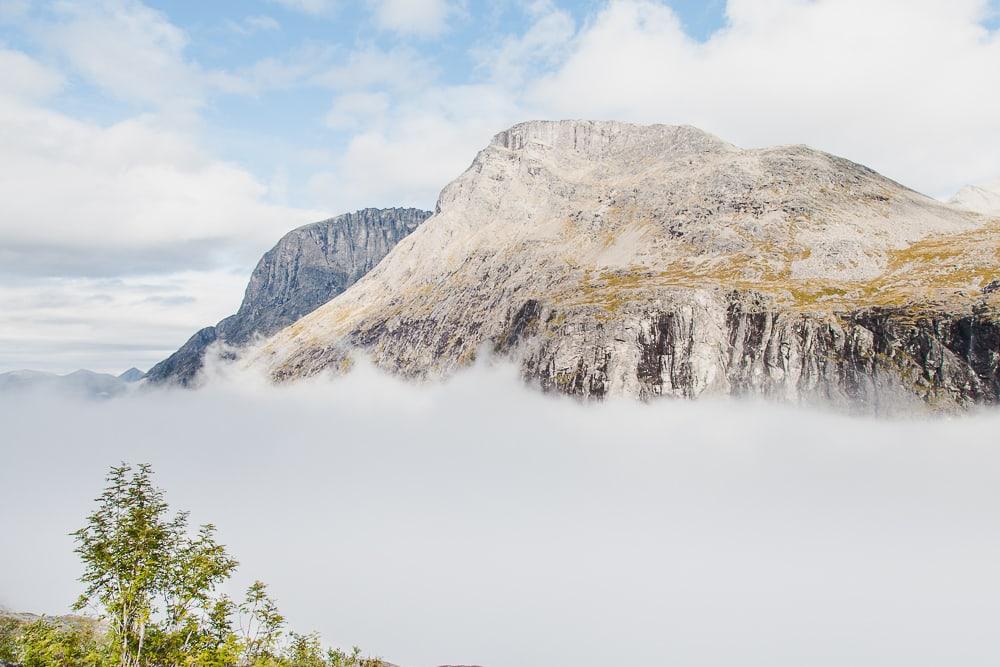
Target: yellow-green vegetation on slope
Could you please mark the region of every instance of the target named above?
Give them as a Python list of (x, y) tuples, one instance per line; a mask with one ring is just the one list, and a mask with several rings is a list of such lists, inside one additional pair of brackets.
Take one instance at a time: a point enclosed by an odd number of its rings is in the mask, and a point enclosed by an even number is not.
[(869, 285), (869, 294), (876, 298), (881, 295), (895, 295), (903, 298), (927, 295), (933, 297), (940, 294), (953, 298), (980, 298), (990, 283), (1000, 278), (1000, 220), (995, 220), (979, 229), (956, 234), (930, 237), (891, 254), (887, 270)]
[(864, 308), (916, 305), (932, 308), (946, 303), (950, 309), (961, 310), (975, 303), (1000, 301), (998, 293), (987, 288), (992, 282), (1000, 280), (1000, 219), (980, 229), (954, 234), (929, 237), (890, 254), (885, 271), (873, 279), (852, 281), (791, 278), (791, 262), (808, 257), (809, 248), (783, 253), (775, 243), (761, 244), (750, 251), (717, 258), (692, 257), (675, 260), (665, 267), (632, 266), (622, 270), (582, 270), (578, 290), (559, 294), (556, 300), (564, 306), (599, 306), (604, 312), (600, 317), (607, 319), (629, 302), (647, 302), (657, 291), (679, 288), (695, 288), (761, 292), (771, 296), (777, 304), (801, 311), (838, 312)]

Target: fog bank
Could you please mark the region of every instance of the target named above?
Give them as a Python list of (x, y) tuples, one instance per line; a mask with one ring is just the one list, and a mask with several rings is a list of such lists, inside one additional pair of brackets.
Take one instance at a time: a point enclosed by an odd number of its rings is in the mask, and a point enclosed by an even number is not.
[(70, 531), (81, 526), (110, 464), (151, 462), (173, 508), (191, 510), (193, 523), (211, 521), (241, 564), (232, 592), (258, 577), (268, 582), (293, 630), (319, 630), (328, 642), (359, 645), (400, 665), (478, 664), (494, 667), (604, 666), (634, 662), (688, 665), (994, 665), (1000, 646), (996, 630), (1000, 604), (1000, 413), (985, 413), (954, 419), (878, 421), (739, 402), (612, 403), (587, 406), (526, 391), (509, 368), (475, 369), (443, 385), (409, 386), (364, 367), (342, 379), (271, 388), (247, 378), (216, 382), (198, 392), (154, 391), (98, 403), (43, 396), (0, 398), (3, 439), (0, 472), (0, 605), (23, 611), (64, 612), (81, 590)]

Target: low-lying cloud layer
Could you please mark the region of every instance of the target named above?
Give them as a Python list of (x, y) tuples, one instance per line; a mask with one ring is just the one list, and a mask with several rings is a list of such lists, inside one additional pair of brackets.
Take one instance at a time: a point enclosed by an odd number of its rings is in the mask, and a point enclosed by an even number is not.
[(294, 629), (321, 631), (328, 641), (360, 644), (401, 665), (474, 664), (508, 666), (643, 664), (724, 665), (993, 665), (996, 657), (996, 619), (1000, 610), (1000, 453), (995, 444), (1000, 415), (991, 413), (934, 421), (871, 421), (748, 403), (718, 402), (580, 405), (526, 391), (508, 368), (476, 369), (442, 385), (409, 386), (364, 368), (343, 379), (272, 388), (241, 378), (194, 392), (147, 392), (100, 404), (23, 398), (0, 400), (5, 442), (0, 477), (4, 548), (0, 550), (0, 604), (29, 611), (62, 612), (79, 591), (69, 532), (80, 526), (108, 466), (123, 460), (152, 462), (173, 506), (192, 510), (194, 522), (213, 521), (242, 564), (234, 590), (255, 577), (268, 581)]

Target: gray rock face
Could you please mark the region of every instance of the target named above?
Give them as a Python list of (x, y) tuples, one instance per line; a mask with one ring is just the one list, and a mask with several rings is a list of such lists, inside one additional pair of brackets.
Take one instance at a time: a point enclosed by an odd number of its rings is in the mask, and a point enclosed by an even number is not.
[(586, 324), (571, 337), (561, 330), (559, 313), (544, 307), (522, 327), (533, 336), (522, 343), (523, 375), (546, 390), (595, 398), (627, 392), (643, 399), (658, 397), (692, 398), (705, 394), (756, 396), (790, 402), (833, 406), (853, 411), (890, 414), (921, 406), (945, 408), (997, 402), (1000, 396), (1000, 322), (986, 311), (959, 313), (918, 311), (908, 307), (876, 307), (840, 312), (802, 312), (779, 305), (758, 292), (703, 293), (695, 299), (679, 296), (670, 308), (651, 307), (632, 310), (614, 322)]
[(290, 232), (262, 257), (254, 270), (238, 312), (217, 324), (200, 330), (175, 353), (149, 370), (146, 377), (150, 383), (174, 383), (187, 386), (193, 383), (202, 367), (205, 349), (217, 341), (236, 347), (244, 346), (259, 336), (268, 336), (291, 324), (347, 289), (377, 265), (392, 248), (430, 216), (430, 212), (409, 208), (373, 209), (369, 208), (304, 226)]
[(354, 287), (268, 340), (247, 362), (264, 364), (276, 380), (288, 380), (342, 367), (353, 350), (361, 349), (381, 368), (413, 378), (440, 378), (471, 362), (484, 347), (519, 361), (526, 379), (544, 389), (588, 397), (633, 396), (762, 395), (792, 402), (824, 401), (865, 411), (886, 412), (911, 404), (945, 409), (998, 400), (1000, 221), (933, 201), (854, 162), (802, 146), (743, 150), (692, 127), (644, 126), (613, 122), (525, 122), (497, 135), (467, 171), (441, 191), (437, 213)]
[(184, 386), (192, 385), (203, 366), (205, 350), (218, 339), (217, 326), (209, 326), (198, 331), (174, 353), (164, 360), (153, 366), (147, 373), (145, 379), (152, 384), (160, 384), (169, 383)]

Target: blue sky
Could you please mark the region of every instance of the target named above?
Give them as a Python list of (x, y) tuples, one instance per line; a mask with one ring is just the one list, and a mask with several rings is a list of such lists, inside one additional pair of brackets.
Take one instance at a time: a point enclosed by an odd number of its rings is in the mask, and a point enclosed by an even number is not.
[(211, 2), (144, 0), (1, 0), (0, 10), (0, 214), (0, 371), (25, 366), (61, 370), (147, 366), (184, 341), (193, 331), (234, 311), (254, 262), (285, 232), (300, 224), (366, 206), (434, 206), (437, 194), (499, 130), (529, 118), (596, 118), (695, 125), (743, 147), (803, 143), (853, 159), (933, 197), (946, 198), (967, 183), (988, 184), (1000, 178), (1000, 5), (997, 0), (589, 0), (578, 2), (551, 0), (270, 0)]

